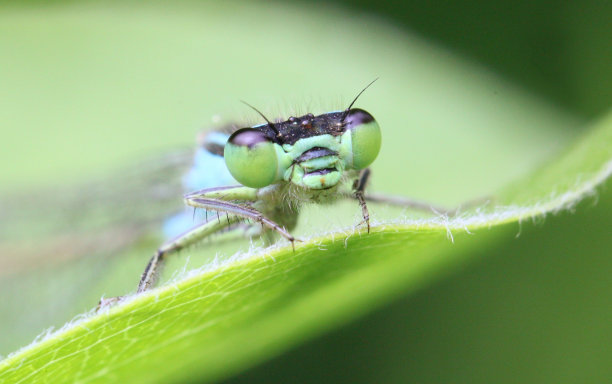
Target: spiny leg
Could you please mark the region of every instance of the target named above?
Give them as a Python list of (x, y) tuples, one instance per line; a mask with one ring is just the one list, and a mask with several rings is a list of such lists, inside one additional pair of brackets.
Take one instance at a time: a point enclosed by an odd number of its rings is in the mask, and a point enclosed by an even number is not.
[[(408, 198), (401, 196), (395, 196), (383, 194), (373, 194), (371, 193), (365, 194), (365, 189), (371, 175), (371, 170), (368, 167), (360, 172), (358, 179), (356, 179), (353, 185), (353, 195), (346, 194), (342, 195), (347, 198), (355, 198), (359, 201), (364, 219), (369, 217), (366, 202), (380, 203), (403, 207), (408, 207), (425, 211), (434, 211), (438, 213), (449, 214), (453, 211), (446, 208), (434, 205), (429, 203)], [(477, 201), (482, 202), (482, 198)], [(368, 222), (368, 230), (369, 228), (369, 220)]]
[[(165, 243), (158, 249), (147, 265), (142, 275), (137, 288), (137, 294), (145, 291), (153, 286), (157, 280), (160, 271), (163, 266), (166, 257), (171, 254), (202, 239), (207, 236), (220, 231), (239, 220), (238, 216), (221, 221), (213, 217), (209, 220), (192, 228), (188, 231)], [(101, 299), (97, 307), (97, 310), (111, 306), (122, 300), (123, 296), (105, 298)]]
[[(437, 206), (429, 203), (400, 196), (394, 196), (390, 195), (365, 193), (365, 189), (371, 175), (371, 170), (368, 168), (361, 171), (358, 177), (353, 184), (353, 195), (346, 194), (345, 197), (357, 199), (362, 209), (362, 215), (368, 227), (368, 232), (370, 231), (369, 214), (366, 202), (380, 203), (403, 207), (408, 207), (429, 212), (433, 211), (437, 213), (453, 216), (459, 209), (450, 210), (444, 207)], [(463, 208), (475, 206), (483, 203), (486, 199), (478, 199), (462, 205)]]
[[(358, 199), (363, 210), (366, 201), (381, 203), (404, 207), (408, 207), (428, 211), (434, 211), (442, 213), (449, 213), (450, 211), (444, 208), (420, 201), (403, 197), (380, 194), (370, 194), (372, 193), (365, 194), (365, 189), (371, 175), (371, 170), (368, 168), (361, 171), (357, 180), (355, 180), (353, 187), (354, 193), (354, 197)], [(367, 213), (367, 206), (365, 209)]]
[(152, 287), (156, 281), (164, 261), (168, 256), (184, 248), (196, 243), (210, 234), (217, 232), (232, 225), (240, 222), (241, 218), (246, 218), (260, 223), (264, 226), (269, 228), (279, 233), (293, 244), (296, 239), (282, 227), (273, 221), (267, 218), (258, 211), (252, 208), (234, 203), (213, 199), (207, 199), (191, 196), (202, 196), (202, 194), (196, 194), (186, 196), (186, 204), (195, 208), (203, 208), (207, 210), (227, 213), (227, 220), (213, 219), (196, 227), (174, 239), (162, 245), (151, 259), (144, 271), (137, 289), (138, 294)]
[(358, 201), (361, 207), (362, 211), (362, 215), (363, 219), (367, 226), (368, 234), (370, 231), (369, 213), (364, 195), (364, 191), (370, 176), (371, 171), (368, 167), (360, 172), (358, 179), (356, 179), (353, 185), (354, 196)]
[(147, 265), (142, 275), (136, 292), (139, 293), (151, 288), (156, 282), (165, 260), (168, 256), (179, 251), (184, 248), (194, 244), (208, 236), (224, 229), (239, 221), (236, 216), (230, 218), (228, 214), (227, 220), (219, 220), (212, 218), (208, 221), (196, 226), (188, 231), (165, 243), (158, 249)]
[(244, 206), (234, 203), (215, 199), (193, 198), (187, 198), (186, 203), (191, 206), (204, 209), (224, 212), (255, 221), (277, 232), (289, 241), (293, 243), (296, 239), (288, 232), (284, 228), (255, 209), (250, 207)]

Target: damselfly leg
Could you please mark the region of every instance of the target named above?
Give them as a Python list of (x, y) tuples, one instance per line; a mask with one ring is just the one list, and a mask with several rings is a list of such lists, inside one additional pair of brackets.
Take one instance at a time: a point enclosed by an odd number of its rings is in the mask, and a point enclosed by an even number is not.
[(240, 186), (230, 187), (210, 188), (185, 195), (185, 204), (192, 207), (217, 212), (217, 216), (225, 212), (226, 217), (222, 219), (218, 216), (207, 221), (197, 226), (162, 245), (148, 263), (139, 283), (137, 291), (139, 293), (151, 288), (155, 283), (165, 260), (169, 256), (185, 248), (197, 243), (206, 237), (232, 226), (245, 219), (249, 220), (277, 233), (292, 243), (296, 240), (284, 227), (271, 220), (255, 209), (248, 205), (257, 200), (257, 189)]

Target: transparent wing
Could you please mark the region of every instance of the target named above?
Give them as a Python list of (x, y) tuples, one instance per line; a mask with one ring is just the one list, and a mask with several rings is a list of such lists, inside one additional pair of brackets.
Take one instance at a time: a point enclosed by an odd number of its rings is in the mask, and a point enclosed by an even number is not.
[[(161, 240), (161, 229), (164, 218), (183, 209), (181, 178), (193, 160), (193, 150), (184, 149), (165, 154), (119, 170), (110, 176), (72, 186), (42, 189), (16, 194), (0, 196), (0, 299), (2, 315), (0, 319), (0, 355), (4, 355), (29, 342), (46, 327), (61, 325), (77, 314), (94, 307), (102, 292), (111, 295), (130, 292), (146, 260), (130, 256), (129, 250), (148, 239), (152, 251)], [(124, 270), (129, 287), (121, 286), (121, 279), (109, 278)]]
[(0, 197), (0, 276), (34, 263), (38, 268), (41, 264), (54, 263), (58, 256), (62, 259), (74, 258), (90, 252), (101, 253), (115, 249), (120, 245), (138, 240), (138, 236), (151, 229), (153, 225), (160, 226), (162, 218), (182, 208), (181, 177), (192, 161), (192, 150), (181, 150), (165, 154), (154, 159), (149, 159), (118, 171), (111, 176), (77, 185), (32, 191)]

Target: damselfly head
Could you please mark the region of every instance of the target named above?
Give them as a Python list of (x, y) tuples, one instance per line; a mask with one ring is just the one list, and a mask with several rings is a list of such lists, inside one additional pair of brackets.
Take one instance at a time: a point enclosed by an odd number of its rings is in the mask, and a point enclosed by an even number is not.
[(240, 129), (231, 135), (225, 147), (224, 154), (227, 167), (234, 178), (243, 185), (254, 188), (261, 188), (277, 182), (290, 182), (309, 189), (327, 189), (335, 186), (341, 181), (344, 171), (364, 169), (374, 161), (380, 151), (381, 135), (379, 125), (371, 114), (361, 109), (355, 108), (347, 111), (328, 113), (316, 116), (311, 114), (300, 117), (293, 117), (281, 123), (274, 123), (274, 130), (267, 124)]
[(225, 147), (224, 154), (227, 167), (234, 178), (246, 187), (261, 188), (279, 182), (289, 182), (310, 189), (327, 189), (336, 186), (340, 181), (345, 171), (364, 169), (374, 161), (380, 151), (381, 135), (379, 125), (371, 114), (364, 110), (352, 107), (361, 94), (376, 80), (374, 80), (357, 95), (346, 110), (326, 113), (316, 116), (310, 113), (299, 117), (290, 117), (284, 121), (273, 123), (261, 112), (247, 103), (243, 102), (263, 117), (266, 123), (252, 127), (239, 129), (231, 135)]

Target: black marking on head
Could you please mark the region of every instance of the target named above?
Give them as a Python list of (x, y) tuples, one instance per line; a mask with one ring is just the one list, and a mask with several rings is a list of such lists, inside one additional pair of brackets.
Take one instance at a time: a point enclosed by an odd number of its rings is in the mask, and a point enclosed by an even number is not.
[(253, 109), (263, 117), (267, 124), (258, 125), (251, 128), (262, 132), (269, 141), (282, 145), (287, 144), (292, 145), (301, 139), (328, 134), (334, 136), (341, 136), (349, 125), (344, 121), (349, 114), (356, 114), (351, 122), (353, 126), (374, 120), (372, 116), (364, 110), (358, 109), (350, 109), (360, 95), (379, 78), (377, 78), (362, 90), (352, 102), (347, 110), (340, 112), (330, 112), (315, 116), (311, 113), (299, 117), (291, 116), (287, 120), (271, 123), (260, 111), (243, 101), (247, 105)]
[(325, 175), (338, 170), (335, 168), (322, 168), (324, 169), (320, 169), (314, 170), (310, 172), (305, 173), (304, 176), (305, 176)]
[(306, 151), (295, 160), (295, 162), (301, 162), (317, 158), (328, 156), (333, 156), (338, 154), (338, 153), (329, 149), (325, 148), (317, 147), (312, 148)]
[[(330, 112), (316, 116), (309, 114), (299, 117), (292, 117), (279, 123), (274, 124), (274, 130), (267, 124), (260, 125), (248, 128), (262, 132), (269, 141), (279, 144), (279, 145), (288, 144), (292, 145), (300, 139), (327, 134), (334, 136), (338, 136), (343, 134), (345, 130), (345, 124), (341, 123), (340, 119), (343, 112)], [(305, 128), (301, 124), (305, 121), (310, 122), (309, 128)]]
[(292, 117), (283, 122), (275, 124), (278, 135), (271, 131), (269, 125), (262, 125), (255, 128), (265, 133), (273, 141), (281, 145), (286, 144), (294, 145), (299, 139), (328, 134), (335, 136), (339, 136), (344, 132), (345, 128), (340, 120), (342, 112), (331, 112), (316, 116), (309, 114), (299, 117)]

